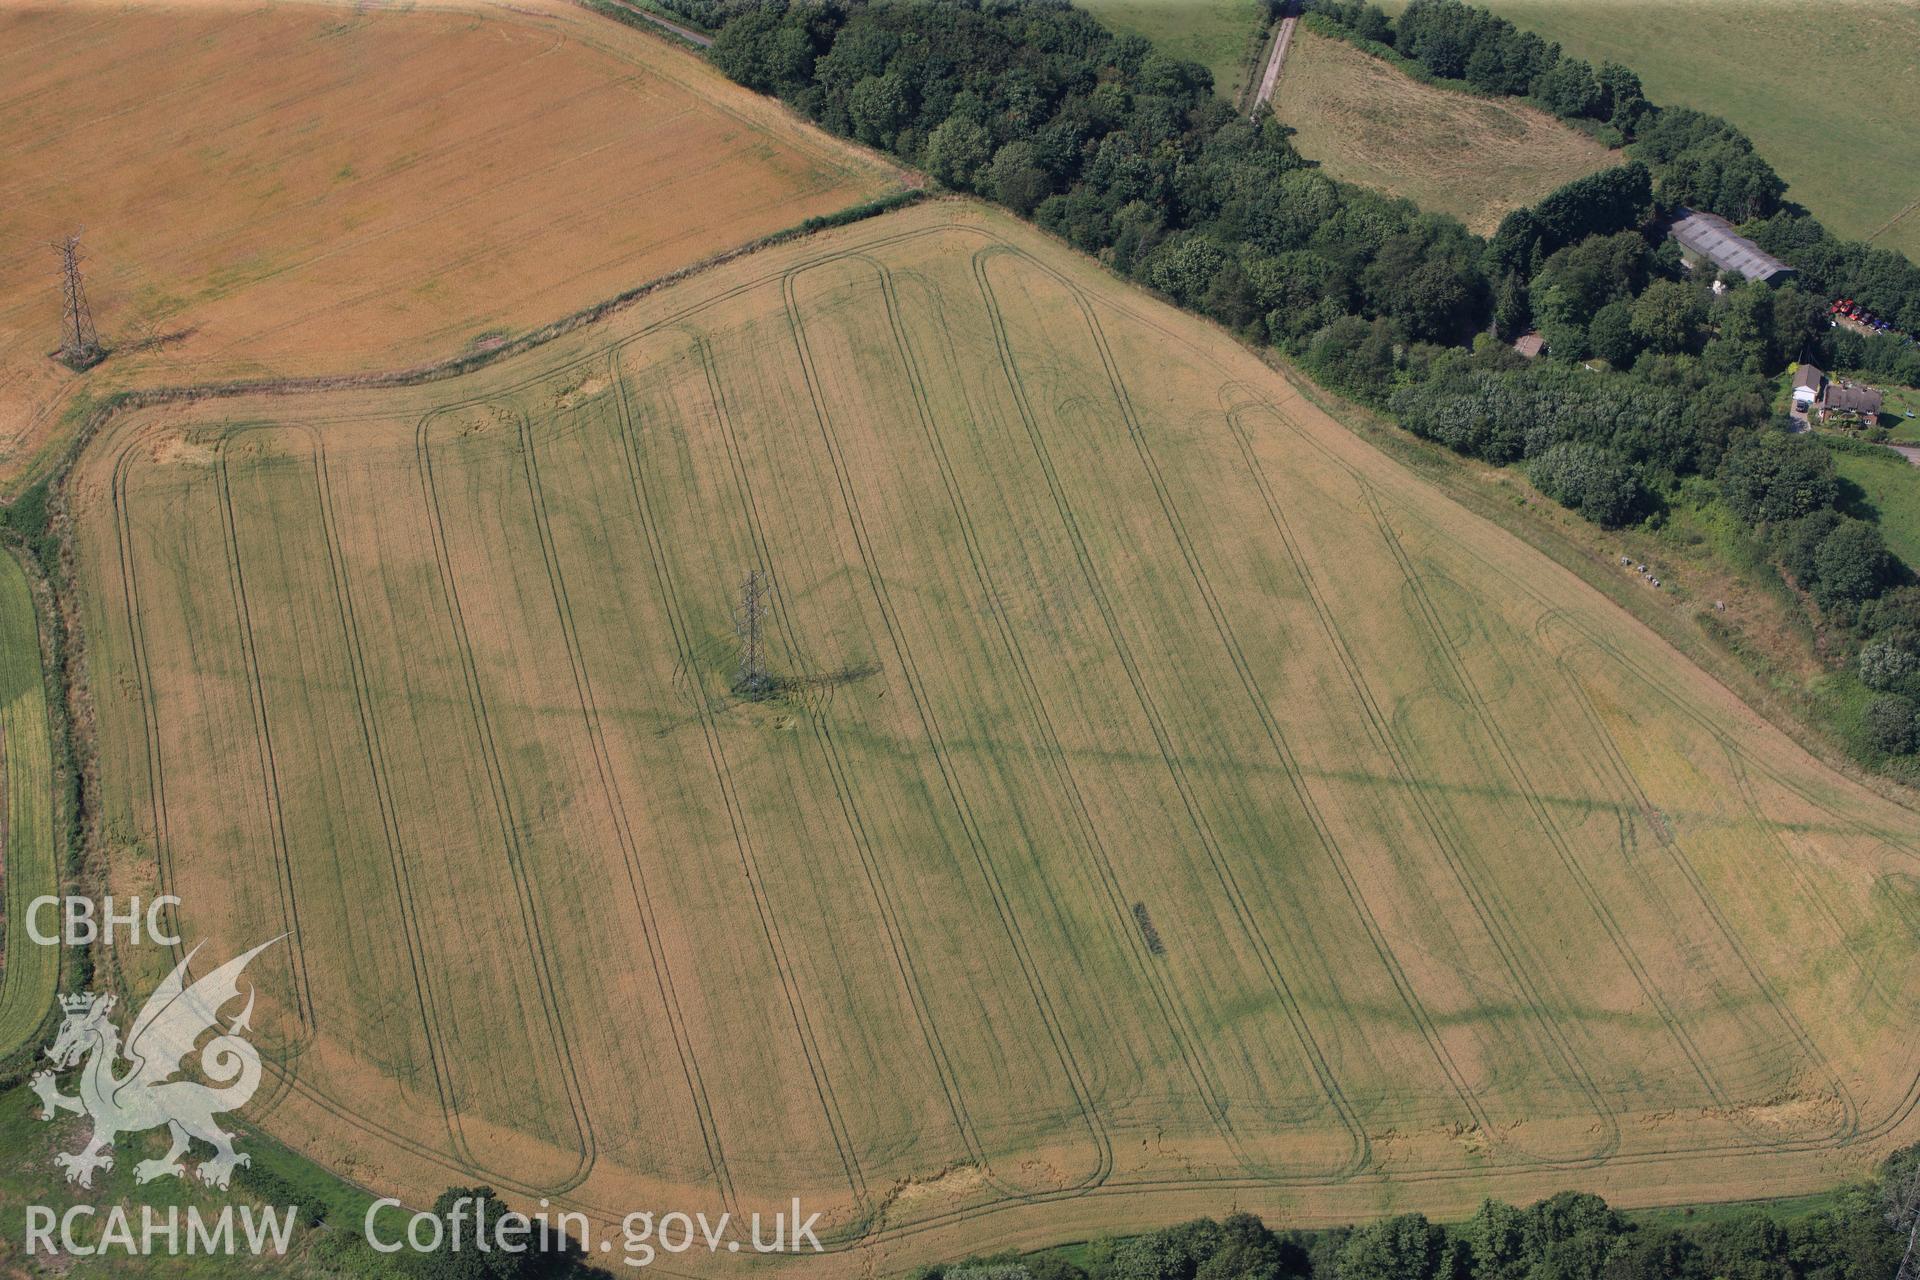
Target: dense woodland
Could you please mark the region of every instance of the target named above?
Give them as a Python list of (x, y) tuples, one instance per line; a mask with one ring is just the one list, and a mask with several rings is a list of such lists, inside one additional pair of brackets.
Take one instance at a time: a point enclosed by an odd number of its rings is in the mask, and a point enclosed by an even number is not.
[(1567, 1191), (1523, 1209), (1489, 1199), (1465, 1222), (1441, 1226), (1416, 1213), (1387, 1218), (1358, 1228), (1324, 1232), (1276, 1231), (1244, 1212), (1219, 1221), (1201, 1220), (1116, 1242), (1094, 1242), (1082, 1266), (1057, 1256), (991, 1259), (926, 1270), (919, 1280), (1888, 1280), (1896, 1274), (1906, 1243), (1898, 1209), (1877, 1184), (1847, 1189), (1829, 1207), (1801, 1217), (1784, 1217), (1756, 1207), (1696, 1225), (1644, 1226), (1629, 1221), (1596, 1196)]
[[(1732, 124), (1698, 112), (1651, 104), (1630, 68), (1587, 63), (1461, 0), (1414, 0), (1397, 20), (1358, 0), (1308, 0), (1309, 20), (1423, 76), (1474, 93), (1519, 95), (1627, 150), (1625, 164), (1578, 180), (1509, 216), (1484, 240), (1450, 217), (1328, 178), (1293, 148), (1288, 127), (1270, 117), (1251, 123), (1215, 94), (1206, 68), (1170, 58), (1059, 0), (830, 0), (800, 4), (699, 0), (703, 19), (718, 26), (711, 60), (739, 83), (780, 97), (823, 126), (918, 164), (948, 186), (1000, 202), (1160, 293), (1298, 361), (1326, 385), (1396, 416), (1407, 429), (1471, 456), (1523, 466), (1541, 491), (1606, 527), (1661, 520), (1672, 500), (1715, 502), (1720, 488), (1808, 470), (1823, 505), (1781, 519), (1779, 504), (1728, 497), (1721, 505), (1835, 628), (1873, 639), (1866, 605), (1913, 576), (1884, 550), (1877, 526), (1847, 514), (1823, 447), (1781, 437), (1780, 374), (1795, 360), (1920, 384), (1920, 351), (1899, 336), (1862, 337), (1827, 325), (1826, 302), (1848, 296), (1910, 331), (1920, 331), (1920, 271), (1898, 254), (1838, 240), (1784, 199), (1785, 185)], [(1723, 213), (1801, 271), (1799, 282), (1778, 288), (1687, 270), (1662, 221), (1681, 203)], [(1886, 687), (1878, 719), (1896, 727), (1855, 748), (1882, 758), (1920, 737), (1920, 680)], [(1511, 350), (1511, 338), (1537, 327), (1550, 355), (1532, 363)], [(1901, 625), (1888, 640), (1920, 660), (1920, 630)]]

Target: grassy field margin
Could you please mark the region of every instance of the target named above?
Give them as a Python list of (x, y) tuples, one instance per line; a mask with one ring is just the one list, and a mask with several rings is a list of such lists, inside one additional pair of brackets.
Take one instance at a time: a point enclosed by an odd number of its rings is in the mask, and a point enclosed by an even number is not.
[(8, 1061), (31, 1044), (52, 1006), (60, 975), (62, 949), (33, 943), (26, 929), (27, 907), (37, 897), (58, 893), (62, 860), (56, 838), (53, 752), (46, 683), (42, 665), (38, 612), (27, 573), (16, 553), (0, 554), (0, 763), (5, 789), (4, 829), (5, 969), (0, 979), (0, 1062)]

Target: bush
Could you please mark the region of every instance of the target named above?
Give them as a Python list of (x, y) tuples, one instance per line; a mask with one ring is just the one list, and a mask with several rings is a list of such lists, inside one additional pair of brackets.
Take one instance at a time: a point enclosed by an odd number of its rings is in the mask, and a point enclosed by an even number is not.
[(1892, 561), (1877, 527), (1862, 520), (1844, 518), (1819, 543), (1814, 556), (1815, 579), (1811, 591), (1822, 609), (1851, 622), (1862, 604), (1881, 592), (1890, 574)]
[(1546, 494), (1604, 527), (1615, 528), (1629, 521), (1639, 505), (1643, 494), (1631, 468), (1599, 447), (1577, 442), (1563, 442), (1552, 445), (1530, 461), (1528, 467), (1529, 479)]
[(1617, 369), (1629, 366), (1639, 349), (1631, 327), (1631, 305), (1623, 300), (1608, 303), (1596, 311), (1588, 327), (1589, 346), (1593, 354), (1607, 361)]
[(961, 190), (971, 189), (975, 175), (991, 154), (991, 136), (983, 126), (955, 115), (942, 123), (928, 136), (924, 158), (925, 167), (942, 183)]
[(1050, 192), (1050, 181), (1046, 172), (1040, 167), (1034, 145), (1025, 141), (1014, 141), (1006, 144), (996, 152), (986, 174), (986, 185), (996, 200), (1022, 214), (1028, 214)]
[(1920, 723), (1916, 723), (1916, 706), (1912, 700), (1897, 694), (1884, 694), (1875, 698), (1866, 708), (1864, 722), (1867, 739), (1874, 749), (1888, 755), (1903, 755), (1911, 753), (1920, 742)]
[(1910, 649), (1895, 640), (1883, 639), (1871, 642), (1863, 648), (1857, 659), (1857, 670), (1862, 683), (1877, 691), (1886, 691), (1899, 687), (1920, 669), (1920, 658)]
[(1750, 436), (1729, 450), (1719, 470), (1718, 478), (1723, 498), (1737, 516), (1751, 525), (1772, 524), (1792, 520), (1832, 506), (1839, 495), (1838, 477), (1831, 456), (1813, 439), (1770, 432)]

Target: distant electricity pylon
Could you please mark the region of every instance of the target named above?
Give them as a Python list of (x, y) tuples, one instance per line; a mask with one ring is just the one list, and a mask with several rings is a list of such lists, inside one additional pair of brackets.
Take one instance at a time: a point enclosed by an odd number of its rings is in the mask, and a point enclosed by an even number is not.
[(748, 698), (761, 698), (771, 689), (772, 681), (766, 669), (763, 636), (763, 623), (767, 613), (767, 576), (758, 568), (748, 573), (743, 583), (736, 621), (742, 647), (741, 660), (734, 691)]
[(64, 303), (62, 343), (57, 356), (61, 361), (77, 371), (89, 368), (104, 359), (106, 352), (99, 339), (85, 294), (80, 268), (79, 232), (53, 245), (62, 254)]

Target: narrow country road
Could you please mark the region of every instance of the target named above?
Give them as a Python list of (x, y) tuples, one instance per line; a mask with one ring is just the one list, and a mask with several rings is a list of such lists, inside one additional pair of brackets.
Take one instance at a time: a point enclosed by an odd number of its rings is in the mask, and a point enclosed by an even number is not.
[(1290, 4), (1288, 13), (1281, 20), (1276, 38), (1257, 92), (1251, 106), (1249, 115), (1257, 119), (1262, 106), (1270, 102), (1287, 55), (1298, 19)]
[(668, 19), (628, 0), (612, 0), (622, 9), (682, 39), (702, 48), (711, 47), (714, 38)]

